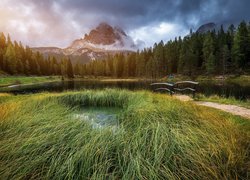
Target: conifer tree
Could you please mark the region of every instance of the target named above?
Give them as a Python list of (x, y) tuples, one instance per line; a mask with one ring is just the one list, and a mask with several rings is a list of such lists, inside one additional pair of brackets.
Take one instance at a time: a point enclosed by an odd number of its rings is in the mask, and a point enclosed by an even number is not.
[(224, 45), (222, 51), (222, 70), (223, 76), (226, 72), (227, 74), (229, 63), (230, 53), (229, 49), (227, 45)]
[(234, 63), (237, 68), (244, 69), (246, 65), (250, 62), (250, 41), (248, 36), (249, 36), (247, 24), (243, 21), (242, 21), (239, 26), (236, 33), (234, 38), (233, 51), (233, 57)]
[(210, 33), (206, 35), (205, 38), (202, 51), (203, 51), (204, 65), (207, 73), (210, 74), (214, 73), (215, 69), (215, 63), (214, 46), (214, 41), (211, 33)]
[(4, 55), (4, 62), (6, 71), (11, 74), (15, 74), (16, 72), (17, 65), (16, 60), (16, 56), (14, 48), (12, 44), (13, 43), (8, 43), (8, 45), (6, 51)]
[(72, 64), (70, 59), (68, 57), (67, 64), (67, 77), (70, 78), (74, 78), (74, 76)]

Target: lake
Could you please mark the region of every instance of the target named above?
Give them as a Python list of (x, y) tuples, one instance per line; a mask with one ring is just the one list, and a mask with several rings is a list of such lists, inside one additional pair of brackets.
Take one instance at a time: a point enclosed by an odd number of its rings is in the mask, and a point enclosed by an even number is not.
[[(66, 80), (68, 81), (63, 81), (46, 83), (42, 83), (30, 85), (16, 85), (8, 87), (2, 88), (1, 87), (0, 92), (6, 92), (16, 94), (38, 93), (39, 92), (61, 92), (69, 90), (93, 89), (116, 88), (134, 90), (154, 90), (150, 85), (151, 81), (109, 81), (87, 80)], [(217, 84), (210, 82), (201, 82), (197, 88), (198, 93), (202, 93), (208, 96), (211, 95), (217, 95), (227, 97), (231, 96), (237, 99), (248, 99), (250, 96), (250, 86), (242, 86), (238, 84), (233, 84), (223, 83)]]

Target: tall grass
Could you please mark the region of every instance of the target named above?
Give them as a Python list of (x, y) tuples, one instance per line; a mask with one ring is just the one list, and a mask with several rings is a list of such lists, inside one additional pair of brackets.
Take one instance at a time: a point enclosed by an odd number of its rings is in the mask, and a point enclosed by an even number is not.
[[(197, 106), (191, 103), (184, 103), (166, 96), (142, 91), (136, 92), (108, 89), (102, 91), (89, 90), (78, 92), (67, 92), (59, 94), (51, 94), (47, 93), (25, 96), (15, 96), (13, 100), (5, 100), (0, 105), (0, 179), (213, 179), (247, 179), (249, 170), (249, 121), (243, 127), (236, 122), (245, 120), (216, 110)], [(95, 129), (85, 121), (75, 119), (73, 115), (81, 108), (94, 106), (99, 107), (119, 107), (123, 109), (119, 117), (119, 129), (114, 133), (111, 128)]]

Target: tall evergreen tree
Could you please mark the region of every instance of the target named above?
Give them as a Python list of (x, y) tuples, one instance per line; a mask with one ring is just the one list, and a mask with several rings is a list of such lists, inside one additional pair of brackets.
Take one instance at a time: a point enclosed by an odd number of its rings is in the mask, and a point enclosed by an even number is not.
[(7, 72), (11, 74), (15, 74), (17, 70), (16, 68), (17, 68), (16, 54), (12, 43), (8, 43), (8, 45), (5, 53), (3, 59), (4, 61), (4, 65)]
[(205, 38), (202, 51), (203, 51), (204, 65), (205, 68), (207, 73), (211, 74), (214, 73), (215, 69), (215, 63), (214, 46), (214, 41), (211, 33), (210, 33), (206, 35)]
[(244, 69), (249, 62), (250, 64), (250, 41), (248, 36), (249, 36), (247, 24), (246, 24), (245, 21), (241, 22), (238, 28), (234, 38), (233, 51), (233, 57), (234, 63), (237, 68)]
[(70, 78), (74, 78), (74, 76), (72, 64), (70, 59), (68, 57), (67, 64), (67, 77)]
[(230, 53), (229, 49), (227, 45), (224, 45), (222, 51), (222, 69), (223, 75), (228, 72), (229, 63), (230, 57)]

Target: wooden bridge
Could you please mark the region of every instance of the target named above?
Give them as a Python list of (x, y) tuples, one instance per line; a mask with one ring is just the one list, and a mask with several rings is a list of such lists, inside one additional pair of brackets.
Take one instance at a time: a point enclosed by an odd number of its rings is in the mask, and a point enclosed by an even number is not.
[(153, 83), (149, 85), (153, 86), (157, 86), (158, 87), (153, 90), (158, 91), (167, 91), (172, 95), (177, 92), (181, 92), (182, 94), (187, 91), (191, 91), (193, 95), (193, 97), (195, 97), (196, 89), (198, 84), (199, 84), (198, 82), (190, 81), (181, 81), (177, 82), (172, 84), (173, 83)]

